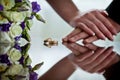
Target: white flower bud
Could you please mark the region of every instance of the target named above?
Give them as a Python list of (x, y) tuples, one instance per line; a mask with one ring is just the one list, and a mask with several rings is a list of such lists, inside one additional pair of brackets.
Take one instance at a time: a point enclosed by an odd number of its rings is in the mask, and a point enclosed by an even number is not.
[(13, 62), (17, 62), (21, 57), (22, 56), (20, 51), (14, 48), (13, 48), (9, 51), (8, 55), (11, 61)]
[(4, 7), (4, 10), (8, 10), (15, 6), (15, 0), (0, 0), (0, 4)]
[(10, 28), (10, 31), (8, 32), (12, 39), (13, 39), (17, 36), (21, 35), (22, 31), (22, 29), (20, 25), (18, 24), (13, 23)]

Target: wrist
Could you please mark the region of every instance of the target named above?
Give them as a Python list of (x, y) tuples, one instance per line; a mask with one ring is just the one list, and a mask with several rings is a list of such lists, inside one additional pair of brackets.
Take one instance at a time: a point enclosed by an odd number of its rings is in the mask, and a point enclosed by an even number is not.
[(72, 18), (71, 16), (71, 18), (68, 22), (68, 23), (71, 27), (76, 28), (77, 19), (81, 17), (82, 13), (79, 11), (78, 10)]

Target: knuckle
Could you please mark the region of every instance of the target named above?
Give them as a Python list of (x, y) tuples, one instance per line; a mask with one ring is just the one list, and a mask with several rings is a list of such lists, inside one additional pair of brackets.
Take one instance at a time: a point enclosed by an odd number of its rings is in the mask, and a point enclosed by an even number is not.
[(88, 17), (92, 15), (90, 12), (88, 14), (87, 12), (84, 16)]
[(95, 11), (91, 11), (91, 13), (96, 14), (100, 13), (99, 12), (98, 10), (93, 10)]
[(100, 21), (96, 21), (96, 22), (98, 26), (99, 27), (103, 27), (104, 26)]
[(96, 27), (94, 23), (89, 23), (89, 26), (93, 28), (97, 28)]

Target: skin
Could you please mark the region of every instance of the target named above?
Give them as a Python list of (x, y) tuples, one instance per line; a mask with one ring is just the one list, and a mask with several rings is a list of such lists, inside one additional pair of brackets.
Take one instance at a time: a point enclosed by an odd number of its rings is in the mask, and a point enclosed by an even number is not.
[(74, 43), (71, 43), (67, 44), (69, 43), (64, 43), (64, 45), (72, 51), (72, 52), (73, 53), (68, 56), (70, 60), (71, 60), (73, 64), (77, 66), (90, 73), (101, 73), (105, 71), (105, 69), (116, 63), (120, 60), (119, 56), (114, 52), (113, 51), (113, 47), (106, 48), (100, 47), (98, 47), (92, 44), (87, 44), (84, 46)]
[[(112, 65), (116, 63), (120, 60), (119, 56), (114, 52), (113, 51), (113, 47), (106, 48), (100, 47), (98, 47), (92, 44), (87, 44), (84, 46), (74, 43), (63, 43), (66, 47), (72, 51), (72, 53), (62, 59), (54, 65), (44, 74), (40, 77), (39, 76), (39, 80), (67, 80), (75, 71), (78, 67), (79, 67), (86, 71), (90, 73), (102, 73), (108, 68)], [(94, 54), (93, 52), (94, 50)]]
[[(83, 39), (88, 38), (94, 35), (94, 33), (97, 38), (98, 39), (106, 40), (104, 39), (107, 38), (110, 40), (113, 40), (113, 35), (117, 34), (117, 31), (115, 27), (110, 21), (108, 18), (108, 16), (104, 11), (98, 10), (88, 11), (90, 12), (84, 13), (80, 12), (73, 2), (71, 1), (73, 0), (46, 0), (54, 9), (65, 21), (73, 27), (76, 29), (72, 32), (74, 35), (73, 36), (70, 32), (69, 37), (68, 36), (64, 38), (63, 37), (63, 41), (67, 41), (74, 42), (81, 39), (81, 33), (85, 35)], [(78, 33), (74, 32), (79, 28), (79, 33)], [(73, 33), (77, 33), (75, 34)]]
[[(64, 41), (75, 42), (80, 40), (83, 39), (84, 39), (83, 43), (88, 44), (86, 43), (91, 43), (101, 38), (98, 38), (95, 34), (94, 36), (90, 36), (86, 33), (81, 30), (78, 29), (80, 28), (77, 28), (75, 29), (62, 40)], [(112, 25), (114, 25), (115, 30), (116, 28), (117, 33), (120, 32), (120, 25), (118, 24), (108, 17), (108, 19)]]
[(62, 59), (57, 63), (49, 70), (38, 79), (40, 80), (67, 80), (70, 75), (76, 70), (72, 63), (70, 62), (67, 56)]

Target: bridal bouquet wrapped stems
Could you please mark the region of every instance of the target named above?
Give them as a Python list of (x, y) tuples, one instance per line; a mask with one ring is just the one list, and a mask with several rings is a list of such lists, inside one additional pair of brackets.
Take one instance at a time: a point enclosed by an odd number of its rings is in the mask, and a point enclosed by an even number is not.
[(32, 21), (35, 16), (36, 18), (36, 19), (40, 21), (45, 22), (42, 18), (38, 13), (41, 9), (39, 4), (36, 2), (31, 2), (28, 0), (0, 0), (0, 43), (13, 43), (18, 41), (22, 38), (27, 39), (25, 40), (30, 41), (29, 31), (32, 25)]

